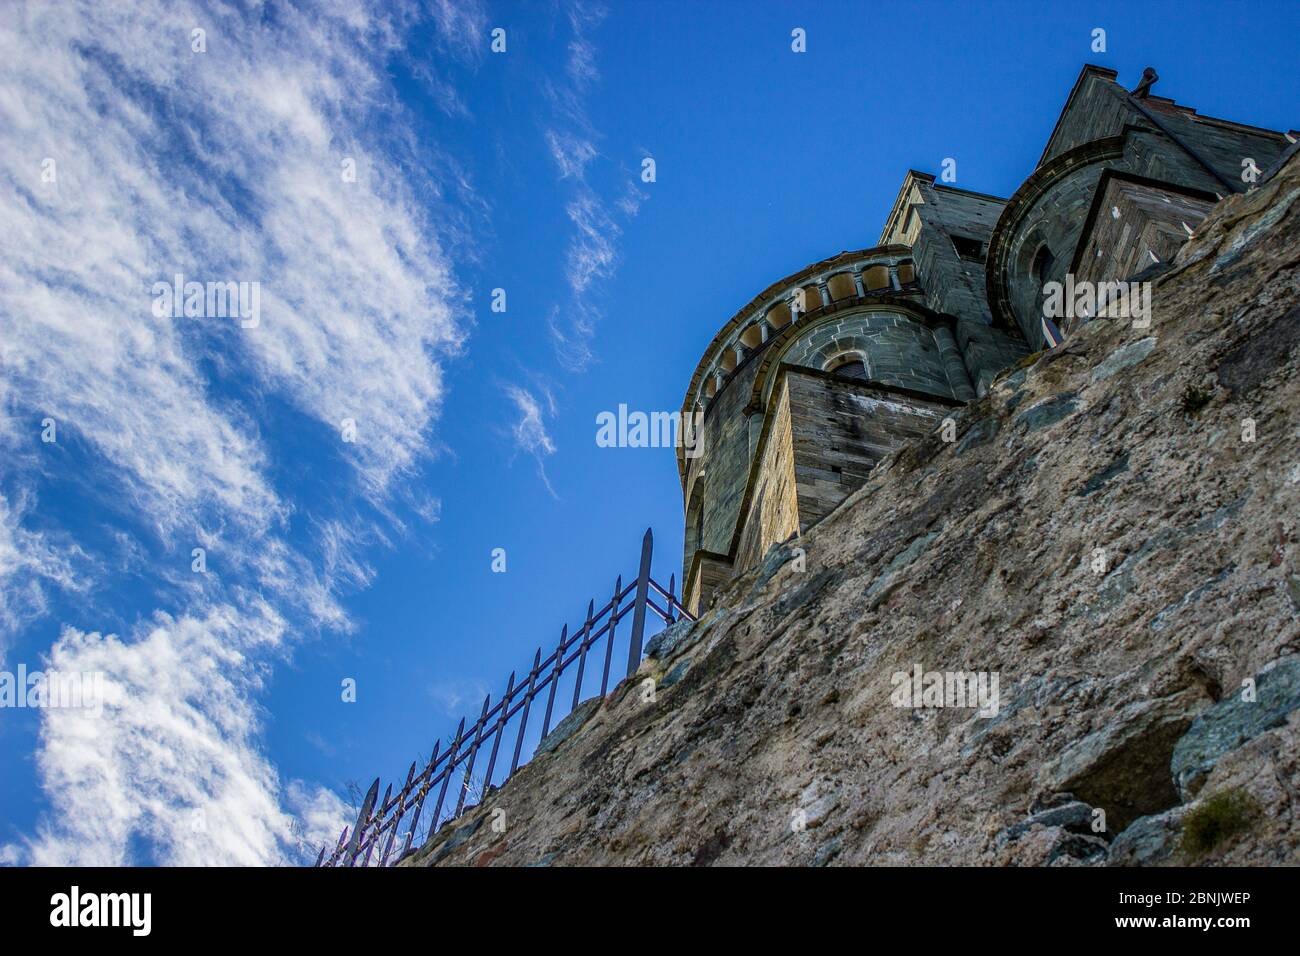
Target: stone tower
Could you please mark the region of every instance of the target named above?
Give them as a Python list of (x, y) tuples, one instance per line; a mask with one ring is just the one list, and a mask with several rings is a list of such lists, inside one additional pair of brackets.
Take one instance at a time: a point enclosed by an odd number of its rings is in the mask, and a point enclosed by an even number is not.
[(695, 456), (677, 455), (686, 513), (683, 597), (688, 608), (698, 613), (728, 579), (756, 565), (770, 546), (807, 530), (861, 486), (873, 465), (899, 444), (937, 429), (951, 411), (984, 394), (997, 373), (1031, 352), (1053, 345), (1081, 318), (1055, 324), (1043, 317), (1043, 290), (1050, 282), (1084, 281), (1096, 284), (1141, 277), (1168, 262), (1220, 195), (1250, 188), (1242, 169), (1269, 167), (1295, 146), (1295, 136), (1206, 117), (1149, 92), (1156, 75), (1150, 69), (1137, 89), (1125, 92), (1110, 69), (1084, 67), (1034, 172), (1010, 199), (967, 191), (915, 171), (908, 172), (876, 246), (826, 258), (773, 283), (723, 324), (704, 352), (686, 391), (681, 415), (702, 415)]

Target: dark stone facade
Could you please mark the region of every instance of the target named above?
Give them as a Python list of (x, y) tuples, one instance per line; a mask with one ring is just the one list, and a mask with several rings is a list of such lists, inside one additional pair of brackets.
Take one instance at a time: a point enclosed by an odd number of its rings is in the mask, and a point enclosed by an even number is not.
[[(1222, 196), (1250, 189), (1249, 167), (1264, 170), (1276, 163), (1296, 137), (1199, 115), (1163, 97), (1124, 91), (1112, 71), (1089, 65), (1082, 70), (1035, 170), (1009, 200), (957, 188), (918, 171), (908, 172), (876, 247), (831, 256), (775, 283), (733, 316), (715, 336), (688, 387), (682, 415), (703, 411), (702, 455), (679, 459), (686, 511), (684, 596), (688, 607), (699, 611), (734, 574), (755, 566), (772, 546), (803, 533), (862, 485), (874, 464), (899, 444), (940, 430), (952, 409), (986, 394), (998, 373), (1047, 345), (1043, 286), (1052, 282), (1113, 283), (1168, 261)], [(1058, 321), (1056, 335), (1071, 331), (1087, 317)]]

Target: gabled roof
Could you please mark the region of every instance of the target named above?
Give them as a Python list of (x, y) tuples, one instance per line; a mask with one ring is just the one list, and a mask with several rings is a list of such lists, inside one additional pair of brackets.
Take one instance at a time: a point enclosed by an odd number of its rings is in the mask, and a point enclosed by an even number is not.
[(914, 185), (919, 183), (927, 185), (937, 192), (945, 192), (974, 197), (978, 199), (1001, 203), (1006, 203), (1006, 198), (936, 182), (934, 175), (914, 170), (908, 170), (882, 230), (879, 241), (882, 246), (887, 244), (889, 235), (897, 226), (909, 207), (905, 199)]
[(1094, 77), (1111, 82), (1116, 82), (1118, 75), (1117, 71), (1094, 64), (1085, 64), (1080, 73), (1063, 107), (1051, 134), (1035, 167), (1042, 166), (1047, 159), (1062, 128), (1065, 119), (1071, 110), (1088, 81)]

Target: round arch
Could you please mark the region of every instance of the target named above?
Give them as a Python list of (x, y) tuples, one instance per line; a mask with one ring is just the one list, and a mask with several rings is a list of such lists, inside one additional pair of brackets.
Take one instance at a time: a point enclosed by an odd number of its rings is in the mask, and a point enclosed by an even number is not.
[[(935, 368), (935, 379), (943, 385), (935, 392), (951, 395), (935, 332), (936, 327), (950, 332), (951, 320), (912, 301), (890, 296), (868, 298), (859, 298), (831, 306), (804, 322), (796, 321), (768, 342), (752, 386), (747, 411), (760, 412), (767, 407), (777, 368), (785, 362), (823, 370), (839, 356), (851, 352), (861, 353), (866, 368), (887, 384), (889, 376), (882, 376), (873, 355), (883, 340), (897, 340), (906, 346), (909, 337)], [(907, 387), (927, 390), (923, 386), (910, 382), (896, 382)], [(859, 328), (842, 328), (846, 322)]]

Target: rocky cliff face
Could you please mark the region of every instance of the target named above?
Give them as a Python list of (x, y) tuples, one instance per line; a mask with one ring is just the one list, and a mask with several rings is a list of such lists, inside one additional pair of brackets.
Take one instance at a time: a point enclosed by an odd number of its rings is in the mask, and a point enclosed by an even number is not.
[[(547, 739), (547, 748), (504, 787), (405, 861), (405, 865), (740, 864), (1274, 864), (1299, 862), (1300, 578), (1296, 545), (1300, 495), (1300, 161), (1294, 161), (1259, 190), (1221, 202), (1176, 259), (1154, 279), (1151, 327), (1103, 318), (1083, 326), (1062, 350), (1032, 357), (955, 416), (955, 430), (941, 431), (884, 459), (861, 489), (803, 538), (771, 551), (760, 568), (735, 582), (699, 622), (666, 631), (638, 672), (605, 700), (588, 702)], [(936, 688), (930, 672), (982, 674), (984, 697), (962, 701)]]

